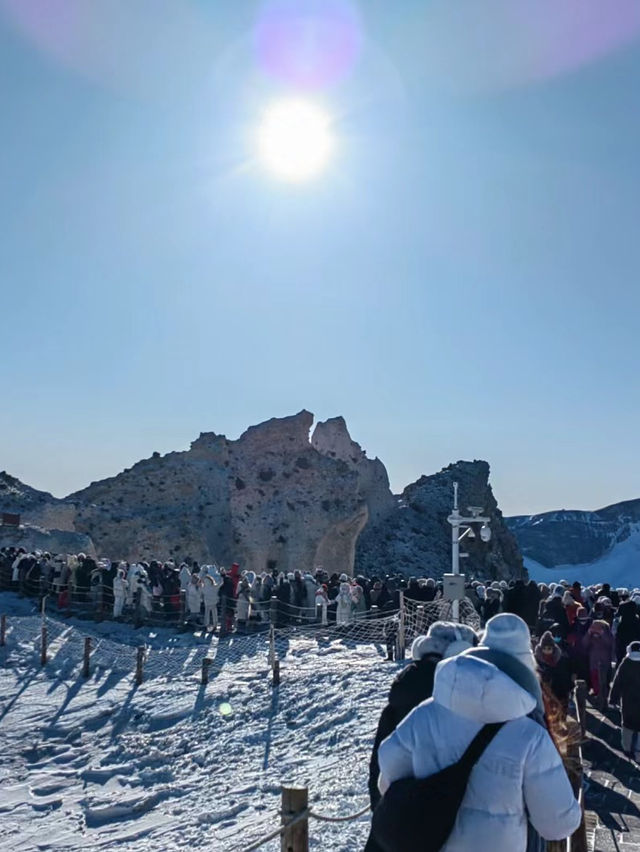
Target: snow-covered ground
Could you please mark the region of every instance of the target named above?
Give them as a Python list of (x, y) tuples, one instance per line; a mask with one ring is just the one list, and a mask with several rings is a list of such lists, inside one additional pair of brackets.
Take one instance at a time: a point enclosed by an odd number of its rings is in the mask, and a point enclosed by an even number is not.
[[(33, 612), (33, 602), (0, 593), (0, 611), (8, 615), (7, 646), (0, 649), (0, 847), (3, 852), (41, 850), (175, 850), (189, 848), (230, 852), (240, 851), (279, 825), (280, 783), (308, 784), (312, 809), (335, 816), (355, 813), (366, 805), (368, 760), (377, 720), (398, 664), (385, 663), (383, 646), (342, 638), (334, 631), (325, 637), (294, 634), (277, 642), (283, 680), (278, 690), (271, 687), (266, 636), (235, 637), (220, 641), (208, 635), (178, 634), (173, 630), (133, 630), (130, 626), (49, 618), (49, 661), (43, 670), (39, 658), (40, 616)], [(311, 849), (350, 852), (362, 849), (369, 829), (367, 816), (341, 824), (310, 822)], [(137, 688), (132, 680), (137, 645), (148, 644), (145, 682)], [(80, 670), (84, 636), (95, 637), (91, 676), (83, 680)], [(207, 687), (200, 685), (200, 666), (205, 655), (215, 658)], [(261, 847), (267, 852), (281, 848), (278, 840)], [(221, 714), (224, 704), (231, 705), (232, 715)]]
[(632, 589), (640, 586), (640, 525), (634, 524), (631, 529), (631, 534), (627, 539), (614, 545), (604, 556), (592, 563), (586, 564), (557, 566), (552, 569), (543, 566), (531, 559), (525, 557), (524, 562), (530, 577), (537, 582), (550, 582), (565, 579), (571, 582), (577, 580), (586, 585), (608, 582), (614, 587), (624, 587)]

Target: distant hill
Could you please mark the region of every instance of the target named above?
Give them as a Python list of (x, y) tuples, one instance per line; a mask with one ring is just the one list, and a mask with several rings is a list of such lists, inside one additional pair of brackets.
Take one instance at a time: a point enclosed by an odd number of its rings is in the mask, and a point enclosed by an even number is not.
[(517, 539), (530, 575), (536, 579), (566, 578), (590, 582), (606, 581), (625, 586), (640, 586), (640, 499), (615, 504), (593, 512), (563, 510), (528, 516), (507, 517), (506, 522)]

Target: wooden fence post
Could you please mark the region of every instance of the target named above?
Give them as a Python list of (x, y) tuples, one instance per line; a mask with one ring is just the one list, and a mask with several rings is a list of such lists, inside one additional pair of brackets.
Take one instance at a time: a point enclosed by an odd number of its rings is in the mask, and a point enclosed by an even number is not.
[(274, 688), (280, 685), (280, 661), (276, 658), (273, 663), (273, 677), (272, 684)]
[(278, 610), (278, 599), (275, 595), (270, 597), (270, 622), (273, 627), (277, 626)]
[(399, 613), (399, 621), (397, 639), (397, 659), (403, 660), (405, 657), (405, 612), (404, 591), (399, 591), (399, 604), (400, 608)]
[(213, 662), (211, 658), (205, 657), (202, 662), (201, 684), (204, 685), (208, 684), (209, 680), (209, 668), (212, 663)]
[[(186, 590), (182, 589), (180, 591), (180, 626), (184, 625), (186, 618)], [(224, 618), (224, 613), (221, 613), (223, 620)]]
[(47, 629), (46, 624), (43, 623), (41, 630), (41, 665), (44, 666), (47, 662)]
[(6, 642), (6, 614), (2, 614), (0, 617), (0, 646), (5, 646)]
[[(283, 826), (308, 809), (308, 788), (304, 787), (290, 788), (282, 787), (282, 796), (281, 819)], [(289, 828), (283, 832), (281, 840), (281, 852), (308, 852), (308, 818), (302, 818)]]
[(275, 643), (275, 637), (274, 626), (271, 624), (269, 632), (269, 642), (268, 659), (268, 663), (269, 667), (273, 667), (273, 664), (276, 658)]
[(575, 703), (578, 723), (580, 723), (582, 738), (584, 740), (586, 733), (586, 711), (587, 685), (584, 680), (577, 680), (575, 690)]
[(142, 684), (143, 680), (143, 668), (145, 652), (145, 647), (140, 645), (137, 649), (136, 670), (135, 679), (135, 683), (138, 685)]
[[(582, 808), (582, 818), (581, 823), (570, 839), (567, 849), (571, 852), (588, 852), (588, 848), (583, 795), (583, 769), (581, 744), (582, 736), (582, 722), (573, 722), (570, 718), (567, 722), (567, 734), (566, 767), (574, 792)], [(587, 685), (582, 681), (583, 687)]]
[(91, 644), (92, 638), (86, 637), (84, 641), (83, 665), (82, 672), (82, 676), (87, 679), (90, 675), (90, 664)]

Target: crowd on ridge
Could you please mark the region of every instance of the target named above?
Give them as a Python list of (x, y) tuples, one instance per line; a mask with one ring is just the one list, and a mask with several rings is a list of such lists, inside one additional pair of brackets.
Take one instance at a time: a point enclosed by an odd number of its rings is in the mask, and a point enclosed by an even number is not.
[(190, 559), (179, 564), (154, 560), (137, 562), (98, 560), (85, 554), (63, 555), (27, 551), (21, 547), (0, 549), (0, 588), (16, 590), (25, 595), (51, 596), (61, 611), (88, 606), (103, 616), (131, 620), (138, 624), (151, 620), (175, 623), (183, 615), (191, 622), (222, 633), (251, 631), (272, 618), (271, 607), (276, 599), (276, 626), (322, 621), (346, 625), (368, 614), (396, 612), (399, 608), (401, 591), (407, 598), (426, 603), (442, 596), (442, 584), (427, 578), (407, 580), (403, 577), (355, 578), (318, 569), (313, 573), (306, 571), (280, 572), (276, 569), (260, 574), (243, 570), (235, 562), (228, 568), (202, 564)]

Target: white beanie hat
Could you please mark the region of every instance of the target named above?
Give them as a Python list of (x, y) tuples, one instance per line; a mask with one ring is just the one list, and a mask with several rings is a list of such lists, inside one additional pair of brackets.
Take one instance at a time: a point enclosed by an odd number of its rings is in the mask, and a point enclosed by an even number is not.
[(531, 639), (528, 626), (519, 616), (509, 613), (501, 613), (489, 619), (486, 625), (484, 634), (481, 638), (481, 644), (494, 650), (503, 652), (515, 657), (521, 662), (536, 672), (536, 664), (531, 647)]
[(348, 582), (349, 579), (346, 573), (342, 573), (339, 578), (340, 582)]
[(413, 660), (417, 661), (428, 654), (436, 654), (445, 658), (454, 656), (474, 646), (477, 642), (477, 636), (472, 628), (467, 625), (441, 621), (437, 621), (430, 625), (427, 635), (417, 636), (413, 642), (411, 652)]

